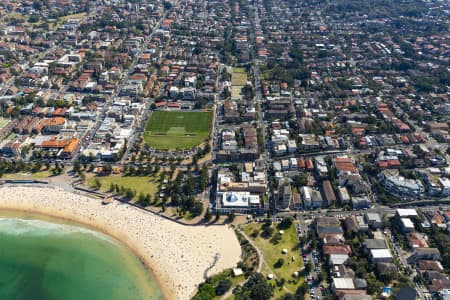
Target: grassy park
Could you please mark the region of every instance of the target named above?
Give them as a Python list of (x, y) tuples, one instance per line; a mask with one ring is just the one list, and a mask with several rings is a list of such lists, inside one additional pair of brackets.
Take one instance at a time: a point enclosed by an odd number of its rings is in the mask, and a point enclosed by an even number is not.
[(95, 186), (95, 177), (99, 180), (101, 184), (100, 191), (109, 191), (111, 184), (125, 187), (135, 191), (136, 195), (134, 198), (135, 200), (140, 193), (144, 194), (149, 194), (153, 197), (158, 190), (158, 185), (157, 178), (150, 177), (144, 176), (129, 176), (113, 175), (108, 176), (102, 176), (92, 177), (88, 179), (88, 186)]
[[(264, 223), (250, 223), (250, 224), (242, 226), (242, 230), (252, 239), (263, 255), (262, 274), (266, 276), (273, 273), (274, 277), (271, 284), (275, 285), (274, 294), (276, 300), (287, 293), (295, 294), (296, 290), (304, 281), (304, 277), (300, 277), (296, 278), (293, 276), (294, 272), (302, 273), (303, 265), (302, 258), (298, 248), (299, 242), (294, 224), (287, 229), (283, 229), (284, 233), (280, 234), (276, 224), (271, 225), (272, 230), (264, 230)], [(282, 287), (277, 286), (276, 282), (283, 278), (285, 282)], [(282, 253), (283, 249), (288, 250), (287, 254)], [(282, 259), (283, 263), (281, 265), (279, 259)], [(269, 232), (272, 231), (272, 234), (265, 234)], [(295, 257), (295, 261), (291, 258)]]
[(33, 173), (29, 172), (19, 173), (9, 173), (3, 174), (1, 178), (4, 179), (19, 179), (17, 180), (27, 179), (25, 180), (32, 179), (37, 180), (42, 179), (46, 179), (50, 177), (51, 175), (52, 174), (48, 171), (46, 170), (44, 171), (40, 171)]
[(167, 150), (184, 149), (190, 149), (202, 143), (209, 135), (212, 116), (212, 112), (183, 112), (161, 111), (153, 111), (146, 126), (144, 134), (144, 141), (150, 146), (157, 149)]

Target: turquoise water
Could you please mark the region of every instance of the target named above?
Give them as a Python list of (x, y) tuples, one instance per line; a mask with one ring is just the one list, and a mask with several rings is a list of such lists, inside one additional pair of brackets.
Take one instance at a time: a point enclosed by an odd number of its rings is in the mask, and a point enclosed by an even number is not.
[(5, 300), (108, 300), (163, 299), (162, 294), (155, 280), (151, 274), (135, 256), (126, 248), (103, 234), (69, 223), (42, 217), (38, 219), (34, 215), (0, 212), (0, 299)]

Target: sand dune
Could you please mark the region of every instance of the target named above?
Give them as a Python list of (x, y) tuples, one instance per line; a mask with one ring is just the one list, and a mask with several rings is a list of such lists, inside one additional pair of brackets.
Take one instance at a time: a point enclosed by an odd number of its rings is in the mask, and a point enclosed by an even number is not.
[(157, 279), (164, 294), (167, 299), (189, 299), (193, 294), (200, 283), (204, 281), (203, 277), (205, 270), (209, 269), (208, 275), (214, 274), (236, 265), (240, 258), (241, 250), (237, 239), (232, 229), (226, 226), (184, 226), (117, 201), (105, 206), (99, 200), (76, 194), (57, 188), (30, 186), (5, 186), (0, 189), (0, 209), (9, 209), (27, 211), (45, 214), (74, 221), (88, 225), (108, 234), (128, 245), (146, 264), (150, 268)]

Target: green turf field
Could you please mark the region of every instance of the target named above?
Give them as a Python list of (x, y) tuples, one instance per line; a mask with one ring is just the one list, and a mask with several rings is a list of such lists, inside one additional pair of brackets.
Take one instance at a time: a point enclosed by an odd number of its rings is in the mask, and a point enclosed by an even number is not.
[(153, 111), (146, 127), (144, 134), (144, 141), (153, 148), (166, 150), (185, 149), (190, 149), (200, 144), (208, 137), (210, 129), (212, 116), (212, 112), (191, 112)]

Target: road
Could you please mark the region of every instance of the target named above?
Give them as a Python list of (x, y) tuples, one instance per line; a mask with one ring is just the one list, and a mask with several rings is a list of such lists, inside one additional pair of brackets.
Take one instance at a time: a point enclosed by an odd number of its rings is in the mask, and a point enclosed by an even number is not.
[[(115, 99), (120, 96), (122, 89), (126, 84), (132, 74), (135, 67), (138, 63), (139, 59), (143, 52), (147, 49), (149, 44), (157, 30), (159, 29), (162, 22), (168, 15), (172, 10), (166, 10), (155, 25), (145, 41), (140, 47), (138, 52), (136, 53), (132, 62), (128, 68), (124, 72), (125, 75), (122, 77), (120, 82), (117, 88), (114, 93), (110, 96), (111, 101), (107, 101), (104, 106), (100, 115), (97, 119), (88, 136), (90, 137), (84, 141), (83, 146), (85, 147), (91, 142), (106, 116), (106, 113), (114, 100)], [(138, 130), (134, 130), (127, 142), (126, 150), (120, 161), (120, 164), (124, 163), (130, 154), (136, 140), (140, 136), (141, 132)], [(137, 118), (135, 121), (134, 129), (142, 127), (148, 115), (149, 111), (149, 105), (150, 105), (147, 101), (143, 110), (141, 114), (137, 116)]]
[[(41, 60), (48, 54), (55, 52), (60, 46), (67, 38), (68, 37), (66, 37), (51, 47), (47, 49), (32, 55), (27, 58), (30, 61), (25, 64), (29, 67), (33, 66), (33, 65)], [(5, 96), (8, 90), (14, 83), (17, 77), (18, 76), (12, 76), (6, 83), (2, 84), (2, 91), (0, 92), (0, 96)], [(93, 10), (83, 18), (80, 21), (80, 25), (86, 22), (89, 18), (94, 16), (97, 12), (97, 10)]]
[[(253, 79), (253, 84), (255, 91), (255, 99), (258, 116), (257, 125), (261, 132), (261, 136), (264, 147), (264, 151), (261, 153), (260, 158), (265, 164), (265, 170), (266, 178), (269, 178), (268, 169), (269, 171), (270, 157), (270, 153), (267, 141), (267, 135), (266, 137), (267, 129), (266, 124), (264, 121), (264, 114), (261, 109), (261, 105), (262, 105), (264, 101), (262, 93), (262, 89), (260, 79), (260, 74), (259, 65), (260, 61), (256, 58), (252, 60), (251, 72)], [(251, 14), (252, 18), (253, 25), (250, 32), (250, 39), (256, 46), (256, 36), (255, 29), (261, 28), (258, 7), (256, 4)], [(271, 191), (272, 189), (270, 185), (267, 194), (269, 201), (269, 211), (273, 211), (275, 206)], [(253, 49), (253, 57), (258, 57), (257, 50), (255, 46)]]

